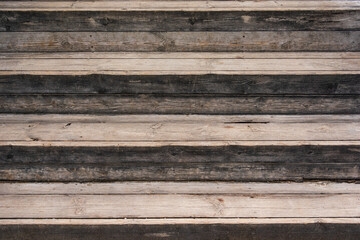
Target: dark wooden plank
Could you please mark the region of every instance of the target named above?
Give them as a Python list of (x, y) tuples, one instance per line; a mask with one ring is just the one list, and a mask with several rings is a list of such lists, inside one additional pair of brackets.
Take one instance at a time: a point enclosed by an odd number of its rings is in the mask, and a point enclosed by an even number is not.
[(348, 164), (330, 163), (320, 163), (316, 164), (300, 163), (289, 164), (279, 163), (209, 163), (205, 164), (201, 163), (163, 163), (159, 164), (151, 163), (122, 163), (116, 165), (108, 164), (101, 166), (90, 164), (70, 164), (60, 165), (36, 164), (28, 165), (9, 164), (0, 166), (0, 181), (19, 181), (42, 182), (52, 181), (57, 182), (84, 182), (107, 181), (203, 181), (207, 180), (212, 181), (256, 181), (260, 182), (277, 181), (293, 181), (316, 180), (327, 181), (352, 180), (360, 180), (360, 168), (359, 163)]
[(116, 147), (104, 146), (92, 147), (79, 146), (75, 147), (57, 146), (56, 147), (50, 146), (45, 147), (39, 146), (0, 146), (0, 164), (30, 164), (48, 164), (92, 164), (102, 166), (118, 165), (124, 163), (152, 163), (156, 164), (165, 163), (265, 163), (327, 163), (352, 164), (360, 162), (360, 146), (356, 145), (305, 145), (293, 146), (267, 145), (265, 141), (263, 146), (254, 146), (229, 145), (219, 146), (170, 146), (148, 147)]
[(106, 31), (110, 32), (123, 31), (137, 32), (142, 31), (165, 31), (255, 31), (294, 30), (298, 31), (309, 30), (319, 31), (320, 30), (360, 30), (360, 25), (359, 21), (360, 17), (359, 11), (353, 10), (347, 10), (343, 11), (242, 11), (191, 12), (171, 11), (167, 12), (147, 11), (128, 11), (124, 12), (110, 11), (49, 11), (0, 11), (0, 31), (6, 32), (25, 31), (48, 31), (52, 32), (63, 31), (73, 31), (77, 32), (86, 31)]
[(145, 225), (135, 224), (113, 225), (43, 225), (39, 224), (27, 225), (0, 225), (0, 239), (5, 240), (13, 240), (18, 239), (31, 240), (29, 239), (46, 240), (50, 239), (57, 240), (61, 240), (66, 239), (70, 240), (81, 239), (95, 240), (102, 239), (115, 239), (119, 237), (122, 239), (147, 239), (151, 240), (158, 239), (195, 239), (199, 240), (218, 239), (247, 240), (260, 240), (264, 239), (271, 240), (287, 239), (298, 240), (358, 240), (360, 237), (360, 228), (358, 224), (326, 223), (290, 224), (191, 224), (164, 224), (158, 225)]
[(251, 32), (245, 31), (239, 32), (128, 32), (26, 32), (8, 32), (0, 35), (0, 51), (6, 52), (25, 51), (36, 51), (45, 52), (62, 51), (66, 52), (73, 51), (98, 51), (102, 52), (113, 51), (131, 52), (148, 51), (177, 51), (184, 52), (188, 51), (192, 52), (201, 51), (219, 52), (234, 51), (360, 51), (360, 31), (255, 31)]
[(257, 96), (251, 95), (247, 96), (235, 95), (230, 96), (208, 95), (195, 96), (187, 94), (183, 95), (153, 95), (149, 94), (129, 95), (106, 94), (78, 95), (73, 94), (69, 95), (0, 95), (0, 113), (87, 113), (91, 114), (95, 113), (112, 114), (331, 114), (351, 114), (360, 113), (360, 95), (341, 95), (293, 96), (289, 95), (285, 96)]
[(303, 95), (324, 94), (360, 94), (360, 75), (159, 75), (155, 76), (147, 75), (107, 75), (96, 74), (92, 75), (0, 75), (0, 94), (38, 94), (42, 93), (51, 94), (79, 94), (111, 93), (122, 94), (233, 94), (238, 94), (242, 95), (253, 94), (299, 94)]

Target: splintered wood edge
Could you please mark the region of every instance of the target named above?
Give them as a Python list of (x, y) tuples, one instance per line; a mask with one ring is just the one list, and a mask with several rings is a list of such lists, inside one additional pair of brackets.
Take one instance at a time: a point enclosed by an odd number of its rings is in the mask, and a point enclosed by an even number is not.
[(244, 224), (248, 225), (255, 224), (316, 224), (320, 223), (337, 224), (360, 224), (360, 218), (174, 218), (166, 218), (162, 219), (0, 219), (0, 225), (75, 225), (143, 225), (186, 224), (195, 224), (193, 225), (202, 224)]
[(316, 10), (320, 11), (337, 10), (356, 10), (360, 9), (360, 2), (356, 1), (342, 1), (337, 1), (102, 1), (98, 2), (86, 1), (68, 2), (64, 1), (60, 2), (44, 1), (16, 1), (18, 2), (5, 1), (0, 3), (0, 10), (5, 11), (287, 11)]

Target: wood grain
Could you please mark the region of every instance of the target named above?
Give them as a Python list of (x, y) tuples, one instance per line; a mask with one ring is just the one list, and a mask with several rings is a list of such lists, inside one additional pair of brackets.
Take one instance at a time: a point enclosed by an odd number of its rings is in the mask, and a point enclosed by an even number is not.
[(230, 96), (208, 95), (155, 95), (147, 94), (131, 95), (101, 94), (81, 94), (77, 95), (57, 94), (52, 95), (42, 94), (20, 94), (18, 95), (0, 95), (0, 113), (39, 113), (43, 114), (48, 113), (77, 114), (359, 114), (360, 99), (359, 95), (312, 95), (308, 96), (294, 95), (277, 96), (267, 95), (250, 95), (244, 96), (234, 95)]
[(268, 75), (158, 75), (110, 75), (92, 74), (90, 75), (0, 75), (0, 94), (112, 94), (217, 94), (228, 94), (249, 95), (253, 94), (266, 95), (270, 94), (272, 95), (295, 94), (304, 95), (323, 95), (360, 94), (360, 75)]
[[(360, 214), (359, 203), (360, 205), (359, 194), (348, 194), (344, 195), (338, 194), (325, 195), (315, 194), (303, 194), (299, 195), (285, 194), (274, 194), (270, 195), (264, 194), (253, 195), (249, 194), (223, 195), (187, 195), (183, 194), (171, 195), (161, 195), (154, 194), (150, 195), (77, 195), (73, 196), (69, 195), (0, 195), (0, 218), (120, 218), (129, 217), (133, 218), (180, 217), (299, 217), (359, 217)], [(344, 203), (339, 206), (339, 202)]]
[[(262, 9), (254, 9), (255, 11), (219, 11), (215, 8), (209, 11), (208, 8), (203, 11), (186, 11), (166, 9), (166, 11), (116, 11), (115, 3), (111, 1), (111, 7), (98, 12), (99, 8), (89, 11), (85, 8), (84, 11), (78, 11), (74, 8), (64, 11), (60, 8), (53, 8), (49, 9), (39, 8), (32, 12), (30, 7), (20, 8), (21, 4), (17, 2), (0, 2), (0, 31), (5, 32), (94, 32), (174, 32), (181, 31), (186, 32), (209, 31), (227, 31), (231, 32), (246, 31), (325, 31), (347, 30), (358, 31), (360, 30), (358, 7), (354, 8), (356, 10), (339, 10), (325, 11), (322, 9), (319, 11), (301, 11), (301, 8), (296, 11), (262, 11)], [(336, 2), (331, 1), (341, 8), (346, 5), (344, 1)], [(9, 4), (14, 4), (18, 8), (3, 6)], [(349, 1), (353, 4), (359, 5), (358, 1)], [(234, 9), (234, 2), (228, 2), (232, 7)], [(121, 3), (129, 5), (131, 3), (125, 2), (117, 2)], [(102, 5), (105, 3), (97, 2), (93, 3)], [(89, 6), (91, 3), (87, 2), (84, 5)], [(38, 3), (27, 2), (27, 4), (36, 4)], [(317, 5), (322, 2), (314, 1)], [(237, 5), (243, 2), (237, 1)], [(264, 4), (261, 2), (255, 2), (258, 4)]]
[[(260, 240), (264, 239), (271, 240), (286, 239), (290, 238), (294, 240), (336, 240), (340, 239), (353, 240), (358, 240), (360, 236), (359, 227), (357, 223), (348, 223), (337, 220), (340, 218), (332, 218), (336, 223), (327, 223), (328, 219), (324, 220), (316, 219), (310, 223), (287, 224), (292, 218), (283, 223), (277, 223), (251, 224), (257, 219), (249, 218), (244, 218), (245, 223), (231, 224), (226, 224), (227, 219), (221, 219), (218, 223), (210, 224), (194, 224), (188, 219), (181, 224), (174, 223), (169, 219), (162, 220), (162, 225), (156, 224), (152, 225), (139, 222), (133, 224), (117, 225), (98, 224), (103, 219), (94, 219), (95, 223), (87, 225), (81, 225), (74, 219), (68, 220), (75, 224), (69, 225), (59, 225), (38, 224), (39, 220), (32, 220), (35, 224), (23, 225), (21, 221), (18, 225), (0, 225), (1, 234), (0, 239), (4, 240), (13, 239), (26, 239), (31, 236), (39, 240), (45, 240), (49, 239), (60, 240), (66, 239), (70, 240), (85, 239), (91, 240), (104, 239), (110, 239), (115, 236), (121, 236), (122, 239), (144, 239), (148, 240), (163, 239), (175, 240), (188, 239), (197, 239), (201, 240), (216, 239), (253, 240)], [(89, 221), (90, 219), (80, 221)]]
[(241, 31), (239, 32), (8, 32), (0, 35), (0, 51), (5, 52), (27, 51), (34, 52), (52, 52), (57, 51), (72, 52), (85, 51), (106, 52), (127, 51), (131, 52), (140, 51), (152, 52), (159, 51), (163, 52), (176, 51), (181, 52), (212, 51), (223, 52), (228, 51), (232, 52), (241, 51), (345, 51), (360, 51), (360, 31), (251, 31)]

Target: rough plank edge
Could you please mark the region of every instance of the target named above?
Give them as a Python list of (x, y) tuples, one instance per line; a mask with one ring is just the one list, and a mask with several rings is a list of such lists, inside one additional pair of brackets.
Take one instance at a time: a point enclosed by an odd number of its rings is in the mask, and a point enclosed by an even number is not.
[(50, 1), (48, 2), (38, 1), (0, 2), (0, 11), (295, 11), (304, 10), (308, 11), (315, 10), (321, 11), (336, 10), (356, 10), (360, 9), (360, 2), (356, 1), (342, 1), (337, 1), (255, 1), (106, 1), (94, 2), (90, 1), (72, 2), (57, 2)]
[(31, 53), (23, 52), (13, 53), (5, 52), (1, 52), (0, 59), (43, 59), (41, 58), (50, 59), (360, 59), (360, 52), (239, 52), (166, 52), (57, 52), (51, 53), (43, 52), (35, 52)]
[(360, 224), (360, 218), (219, 218), (166, 218), (162, 219), (0, 219), (0, 225), (34, 225), (32, 224), (41, 225), (135, 225), (139, 224), (144, 225), (153, 225), (176, 224), (250, 224), (308, 224), (319, 223), (342, 224)]
[(360, 141), (267, 141), (261, 140), (263, 141), (153, 141), (147, 142), (141, 141), (137, 142), (107, 141), (0, 141), (0, 146), (39, 146), (43, 147), (50, 146), (59, 146), (86, 147), (149, 147), (172, 146), (228, 146), (232, 145), (243, 146), (297, 146), (304, 145), (335, 146), (360, 145)]

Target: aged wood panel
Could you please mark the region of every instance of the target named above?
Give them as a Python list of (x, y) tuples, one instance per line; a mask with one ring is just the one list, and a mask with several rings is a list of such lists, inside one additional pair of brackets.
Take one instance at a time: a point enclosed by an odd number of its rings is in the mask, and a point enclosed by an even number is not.
[[(133, 32), (151, 32), (198, 31), (281, 31), (285, 30), (302, 31), (306, 30), (313, 31), (340, 30), (360, 30), (360, 26), (359, 22), (360, 16), (358, 10), (332, 11), (231, 11), (207, 11), (203, 12), (185, 11), (172, 11), (169, 9), (163, 12), (155, 11), (139, 11), (135, 12), (127, 11), (121, 12), (117, 11), (113, 11), (115, 7), (113, 1), (111, 8), (104, 12), (98, 11), (74, 11), (75, 9), (68, 11), (60, 11), (63, 9), (47, 9), (56, 11), (44, 11), (45, 9), (40, 9), (36, 11), (32, 11), (28, 8), (24, 8), (25, 11), (10, 11), (4, 7), (7, 3), (1, 2), (0, 9), (0, 31), (7, 32), (31, 31), (40, 32), (61, 32), (65, 31), (82, 32), (96, 31), (117, 32), (126, 31)], [(351, 2), (360, 5), (355, 0)], [(340, 6), (344, 6), (342, 2)]]
[(91, 74), (89, 75), (0, 75), (0, 94), (37, 94), (41, 93), (72, 94), (84, 93), (99, 94), (113, 93), (120, 94), (238, 94), (242, 95), (253, 94), (299, 94), (303, 95), (326, 94), (360, 94), (360, 75), (264, 75), (152, 75), (111, 75)]
[[(261, 240), (265, 239), (270, 240), (286, 239), (299, 240), (336, 240), (340, 239), (353, 240), (358, 240), (360, 237), (360, 233), (358, 224), (353, 224), (339, 223), (333, 224), (329, 223), (287, 224), (223, 224), (224, 223), (202, 225), (198, 224), (168, 224), (165, 219), (163, 225), (146, 225), (142, 224), (116, 225), (46, 225), (42, 224), (24, 225), (0, 225), (1, 234), (0, 239), (4, 240), (15, 239), (30, 239), (29, 236), (38, 240), (45, 240), (49, 239), (60, 240), (66, 239), (70, 240), (81, 239), (95, 240), (100, 239), (110, 239), (116, 236), (121, 236), (121, 239), (144, 239), (148, 240), (163, 239), (179, 240), (186, 239), (197, 239), (201, 240), (216, 239), (249, 240)], [(245, 219), (248, 221), (254, 220), (252, 219)]]
[(360, 145), (319, 145), (307, 143), (303, 145), (273, 145), (267, 142), (261, 142), (262, 145), (258, 146), (235, 145), (228, 145), (226, 141), (222, 146), (216, 145), (211, 145), (210, 141), (207, 146), (182, 146), (177, 145), (153, 146), (150, 143), (149, 146), (124, 146), (108, 146), (102, 142), (97, 142), (98, 146), (76, 146), (72, 147), (68, 146), (30, 146), (24, 142), (22, 146), (4, 145), (0, 145), (0, 164), (29, 164), (29, 168), (33, 164), (96, 164), (100, 167), (105, 167), (108, 165), (120, 165), (123, 163), (188, 163), (282, 163), (334, 163), (345, 164), (358, 163), (360, 159), (359, 153), (360, 149)]
[(125, 32), (26, 32), (11, 32), (0, 34), (0, 51), (6, 52), (27, 51), (47, 52), (58, 51), (98, 51), (96, 52), (117, 51), (173, 51), (185, 52), (198, 51), (214, 51), (218, 52), (233, 51), (360, 51), (360, 31), (258, 31), (250, 32), (242, 31), (240, 32)]
[(3, 123), (0, 127), (1, 132), (0, 141), (109, 141), (216, 141), (237, 141), (241, 140), (250, 141), (299, 141), (303, 140), (308, 141), (314, 140), (333, 141), (339, 140), (356, 141), (360, 140), (360, 122), (346, 123), (282, 123), (278, 124), (274, 123), (209, 123), (205, 122), (201, 123), (144, 123), (140, 124), (136, 123), (50, 123)]
[(298, 182), (310, 180), (325, 181), (356, 181), (360, 180), (359, 163), (291, 163), (287, 164), (281, 163), (181, 163), (138, 163), (131, 163), (108, 164), (101, 166), (97, 164), (66, 164), (62, 165), (50, 164), (31, 164), (31, 166), (18, 164), (3, 164), (0, 168), (0, 181), (41, 182), (78, 182), (135, 181), (233, 181), (256, 182), (287, 181), (294, 181)]
[[(196, 239), (200, 240), (217, 239), (248, 240), (261, 240), (265, 239), (270, 240), (286, 239), (299, 240), (336, 240), (340, 239), (353, 240), (358, 240), (360, 237), (360, 233), (358, 224), (334, 223), (336, 224), (318, 222), (305, 224), (301, 223), (297, 224), (245, 224), (226, 224), (222, 223), (212, 224), (193, 224), (189, 223), (179, 224), (169, 224), (167, 218), (162, 225), (145, 225), (141, 223), (137, 224), (115, 225), (98, 225), (95, 223), (92, 225), (49, 225), (43, 224), (21, 225), (0, 225), (0, 239), (4, 240), (15, 239), (30, 239), (30, 236), (39, 240), (46, 240), (50, 239), (59, 240), (67, 239), (69, 240), (86, 239), (90, 240), (107, 239), (111, 239), (115, 236), (121, 236), (121, 239), (144, 239), (148, 240), (163, 239), (179, 240), (186, 239)], [(251, 221), (254, 219), (245, 219)]]
[(183, 59), (179, 58), (153, 58), (151, 53), (144, 58), (87, 58), (77, 59), (73, 58), (69, 59), (45, 58), (9, 58), (0, 58), (0, 71), (10, 71), (22, 73), (41, 72), (54, 72), (55, 74), (61, 72), (72, 72), (70, 71), (91, 73), (111, 71), (125, 72), (128, 74), (137, 74), (156, 73), (160, 75), (170, 72), (173, 74), (180, 74), (187, 71), (187, 75), (201, 72), (204, 74), (228, 72), (253, 72), (253, 74), (265, 74), (268, 72), (281, 72), (285, 73), (308, 72), (308, 74), (325, 71), (343, 72), (344, 75), (348, 72), (360, 73), (360, 58), (326, 58), (328, 59), (316, 58), (299, 59), (293, 58), (271, 58), (267, 59), (261, 58), (255, 58), (239, 59), (231, 56), (228, 58), (202, 58), (194, 59), (185, 55)]
[(75, 11), (97, 11), (101, 10), (132, 11), (169, 11), (173, 10), (178, 11), (226, 11), (230, 10), (245, 11), (261, 10), (262, 11), (309, 10), (322, 10), (355, 9), (360, 9), (360, 4), (356, 1), (344, 1), (340, 0), (336, 1), (307, 1), (309, 0), (301, 1), (235, 1), (201, 1), (147, 1), (149, 0), (141, 1), (75, 1), (62, 1), (58, 2), (50, 1), (44, 2), (41, 0), (32, 2), (26, 1), (13, 2), (9, 1), (1, 2), (0, 9), (34, 11), (42, 10), (51, 11)]
[[(0, 195), (59, 195), (64, 194), (71, 195), (84, 194), (82, 195), (113, 194), (123, 195), (132, 194), (142, 195), (153, 194), (202, 194), (206, 195), (221, 194), (360, 194), (360, 185), (353, 183), (311, 182), (297, 183), (243, 183), (221, 182), (194, 182), (190, 183), (184, 182), (117, 182), (113, 183), (0, 183)], [(116, 220), (100, 220), (99, 224), (116, 224), (135, 223), (140, 220), (133, 219), (128, 221)], [(271, 222), (276, 223), (312, 223), (310, 219), (297, 219), (293, 222), (280, 219), (277, 221), (273, 219)], [(192, 223), (218, 223), (219, 220), (213, 219), (189, 219), (188, 222), (195, 221)], [(47, 224), (66, 224), (66, 220), (48, 221)], [(247, 223), (240, 220), (242, 219), (235, 220), (233, 219), (229, 221), (224, 220), (224, 223)], [(0, 220), (0, 225), (5, 223), (12, 224), (16, 223), (16, 220)], [(268, 219), (264, 219), (255, 221), (260, 219), (253, 219), (252, 223), (265, 223)], [(153, 219), (148, 222), (143, 220), (144, 224), (155, 223), (163, 221)], [(77, 223), (84, 224), (92, 224), (91, 220), (82, 222), (78, 219)], [(171, 222), (184, 223), (184, 219), (177, 220), (172, 218)], [(38, 221), (34, 219), (32, 223), (46, 223), (46, 221)], [(24, 225), (31, 223), (31, 221), (23, 221)], [(354, 223), (359, 221), (354, 218)]]
[(137, 95), (95, 94), (88, 95), (84, 94), (76, 95), (29, 95), (23, 94), (19, 95), (0, 95), (0, 113), (51, 113), (92, 114), (98, 113), (107, 114), (360, 114), (360, 95), (340, 95), (332, 96), (328, 95), (306, 96), (297, 95), (275, 96), (259, 96), (253, 95), (245, 96), (237, 95), (233, 96), (205, 95), (163, 95), (141, 94)]
[(200, 195), (188, 195), (184, 194), (170, 195), (161, 195), (154, 194), (150, 195), (47, 195), (0, 195), (0, 218), (120, 218), (129, 217), (133, 218), (174, 217), (355, 217), (359, 217), (360, 213), (359, 203), (360, 204), (359, 194), (275, 194), (268, 194)]

